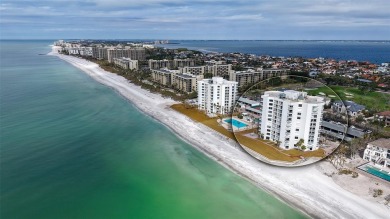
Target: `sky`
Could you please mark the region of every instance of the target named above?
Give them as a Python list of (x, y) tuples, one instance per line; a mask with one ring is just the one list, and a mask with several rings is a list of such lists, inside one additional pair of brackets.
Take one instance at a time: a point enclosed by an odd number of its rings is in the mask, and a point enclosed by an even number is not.
[(0, 0), (0, 39), (162, 39), (226, 40), (230, 39), (243, 40), (390, 40), (390, 0), (239, 0), (143, 0), (86, 0), (82, 1), (70, 0)]

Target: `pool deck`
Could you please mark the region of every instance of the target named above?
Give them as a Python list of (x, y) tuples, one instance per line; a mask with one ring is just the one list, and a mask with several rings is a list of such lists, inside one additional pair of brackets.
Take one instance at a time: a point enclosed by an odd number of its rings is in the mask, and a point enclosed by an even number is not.
[[(231, 118), (229, 117), (223, 118), (221, 122), (220, 123), (222, 126), (228, 130), (233, 130), (233, 132), (239, 132), (243, 131), (257, 127), (257, 125), (254, 125), (247, 121), (242, 120), (235, 116), (234, 116)], [(239, 128), (225, 121), (225, 120), (229, 120), (228, 119), (233, 119), (242, 123), (246, 125), (245, 127), (241, 127)]]

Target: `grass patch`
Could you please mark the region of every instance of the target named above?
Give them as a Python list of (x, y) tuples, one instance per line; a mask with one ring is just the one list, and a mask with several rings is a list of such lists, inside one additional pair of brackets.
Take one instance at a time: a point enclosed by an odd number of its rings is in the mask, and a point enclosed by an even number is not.
[(171, 106), (171, 108), (187, 116), (193, 120), (201, 123), (213, 129), (231, 139), (235, 140), (234, 134), (218, 124), (217, 119), (219, 118), (211, 118), (206, 115), (201, 111), (196, 108), (193, 108), (187, 107), (183, 104), (175, 104)]
[[(382, 111), (390, 110), (390, 105), (389, 103), (390, 99), (390, 95), (388, 94), (372, 91), (363, 91), (357, 88), (338, 86), (331, 86), (329, 87), (335, 91), (330, 90), (326, 86), (315, 89), (307, 91), (309, 95), (317, 95), (321, 92), (326, 94), (327, 96), (334, 95), (334, 92), (338, 95), (339, 95), (342, 100), (351, 100), (357, 103), (366, 106), (367, 110)], [(338, 96), (334, 97), (330, 97), (333, 99), (338, 100)], [(351, 94), (350, 96), (345, 93)]]
[(275, 160), (288, 161), (290, 162), (295, 161), (303, 157), (324, 157), (326, 152), (322, 149), (312, 151), (303, 151), (295, 149), (287, 150), (283, 150), (279, 148), (272, 142), (260, 139), (255, 139), (244, 136), (244, 133), (236, 133), (236, 137), (239, 142), (243, 145), (257, 152), (270, 159)]
[(389, 132), (390, 134), (390, 126), (386, 126), (388, 127), (384, 127), (383, 129), (385, 132)]
[(236, 137), (238, 142), (243, 145), (264, 156), (268, 158), (268, 159), (275, 160), (291, 162), (301, 159), (298, 157), (294, 157), (287, 154), (282, 153), (277, 147), (267, 144), (263, 141), (259, 139), (255, 139), (251, 138), (245, 136), (240, 133), (236, 133)]

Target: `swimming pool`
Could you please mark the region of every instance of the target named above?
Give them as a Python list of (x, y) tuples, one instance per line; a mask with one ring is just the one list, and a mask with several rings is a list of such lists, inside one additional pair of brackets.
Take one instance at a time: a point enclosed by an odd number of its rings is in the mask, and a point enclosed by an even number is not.
[(383, 179), (389, 181), (390, 183), (390, 173), (386, 172), (387, 171), (382, 171), (379, 169), (370, 165), (366, 164), (359, 167), (358, 168), (366, 172)]
[(223, 120), (226, 122), (230, 124), (231, 124), (237, 128), (242, 128), (247, 126), (247, 124), (246, 124), (234, 119), (225, 119), (227, 120)]

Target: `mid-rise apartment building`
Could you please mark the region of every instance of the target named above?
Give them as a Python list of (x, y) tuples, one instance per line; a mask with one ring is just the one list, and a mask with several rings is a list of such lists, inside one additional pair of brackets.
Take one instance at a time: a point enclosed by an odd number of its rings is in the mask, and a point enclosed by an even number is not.
[(107, 57), (107, 48), (101, 47), (92, 47), (92, 57), (97, 59), (102, 60), (107, 59), (108, 55)]
[(195, 75), (203, 75), (207, 73), (211, 74), (214, 76), (219, 76), (228, 78), (230, 73), (232, 72), (232, 65), (230, 64), (216, 64), (218, 65), (214, 65), (194, 66), (188, 66), (180, 68), (179, 69), (181, 73), (189, 73)]
[(189, 66), (195, 66), (195, 61), (192, 59), (186, 58), (188, 59), (174, 59), (173, 62), (173, 68), (177, 68)]
[(152, 79), (153, 81), (165, 86), (173, 86), (175, 82), (175, 75), (179, 73), (177, 70), (159, 69), (151, 69), (151, 73)]
[(205, 75), (203, 74), (207, 73), (207, 67), (205, 66), (187, 66), (185, 67), (179, 68), (180, 72), (182, 73), (186, 73), (194, 75)]
[(258, 69), (256, 70), (250, 69), (246, 71), (231, 71), (230, 75), (229, 76), (229, 80), (238, 82), (238, 86), (240, 87), (245, 86), (252, 85), (261, 81), (264, 80), (274, 77), (283, 76), (287, 75), (288, 71), (287, 69)]
[(196, 91), (197, 93), (198, 81), (203, 80), (203, 75), (194, 75), (185, 73), (183, 74), (177, 74), (173, 77), (175, 78), (174, 87), (179, 90), (189, 93)]
[(214, 65), (208, 65), (208, 72), (212, 74), (214, 76), (223, 76), (228, 78), (232, 69), (232, 65), (230, 64), (218, 64)]
[(108, 48), (107, 51), (107, 59), (110, 63), (114, 61), (112, 60), (115, 58), (119, 58), (123, 57), (132, 59), (133, 60), (145, 60), (145, 49), (142, 47), (134, 47), (132, 48), (123, 49), (121, 48)]
[(113, 60), (114, 64), (124, 69), (134, 69), (138, 70), (138, 60), (133, 60), (129, 58), (125, 58), (123, 57), (121, 58), (114, 58)]
[(192, 59), (179, 59), (167, 60), (169, 59), (157, 60), (149, 59), (148, 61), (148, 65), (150, 69), (159, 69), (163, 68), (174, 69), (181, 68), (189, 66), (193, 66), (195, 65), (195, 61)]
[(170, 69), (172, 68), (172, 64), (170, 60), (165, 59), (161, 60), (157, 60), (149, 59), (148, 62), (148, 67), (151, 69), (161, 69), (165, 68)]

